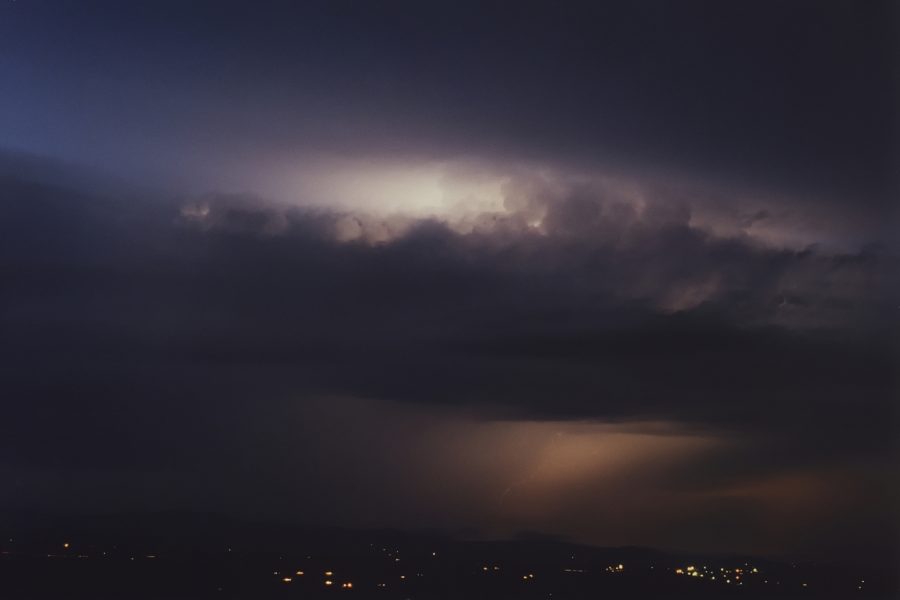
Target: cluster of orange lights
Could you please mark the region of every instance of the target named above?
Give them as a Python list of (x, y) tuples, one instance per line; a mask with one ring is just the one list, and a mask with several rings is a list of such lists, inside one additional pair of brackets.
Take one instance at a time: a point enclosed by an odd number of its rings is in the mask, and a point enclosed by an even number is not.
[[(727, 584), (735, 583), (743, 586), (742, 577), (748, 574), (758, 574), (759, 570), (755, 567), (728, 569), (721, 567), (718, 572), (708, 569), (705, 565), (698, 569), (694, 566), (688, 566), (684, 568), (676, 568), (674, 572), (678, 575), (684, 575), (694, 577), (705, 578), (714, 581), (718, 578), (723, 580)], [(768, 579), (763, 582), (768, 584)]]
[[(339, 586), (343, 589), (353, 589), (353, 582), (342, 582)], [(324, 585), (329, 587), (334, 585), (334, 581), (330, 579), (326, 579), (324, 582)], [(332, 577), (334, 574), (334, 572), (330, 570), (324, 572), (325, 577), (328, 578)]]
[[(326, 579), (322, 582), (326, 587), (330, 587), (334, 585), (334, 581), (330, 579), (334, 574), (331, 570), (323, 572)], [(343, 589), (353, 589), (353, 583), (348, 581), (349, 582), (342, 582), (339, 586)], [(293, 581), (293, 576), (284, 576), (281, 580), (283, 583), (288, 584)], [(295, 573), (296, 576), (304, 576), (305, 572), (301, 570), (297, 570)], [(276, 570), (273, 574), (277, 575), (279, 574)]]

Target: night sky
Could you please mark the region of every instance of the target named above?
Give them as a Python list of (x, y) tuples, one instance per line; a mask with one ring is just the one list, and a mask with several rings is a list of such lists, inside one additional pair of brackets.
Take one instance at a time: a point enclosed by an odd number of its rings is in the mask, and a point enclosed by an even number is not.
[(530, 531), (595, 544), (867, 561), (892, 557), (900, 533), (896, 393), (900, 255), (897, 201), (897, 10), (889, 2), (223, 2), (5, 0), (0, 9), (0, 509), (92, 513), (186, 509), (299, 523), (438, 530), (470, 538), (501, 538)]

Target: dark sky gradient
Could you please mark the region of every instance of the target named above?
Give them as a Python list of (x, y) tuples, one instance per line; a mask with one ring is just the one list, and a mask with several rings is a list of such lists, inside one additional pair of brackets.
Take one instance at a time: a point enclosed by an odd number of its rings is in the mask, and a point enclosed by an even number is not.
[(834, 195), (853, 195), (858, 203), (885, 205), (890, 199), (891, 152), (896, 131), (894, 14), (889, 3), (754, 2), (726, 6), (718, 2), (677, 4), (644, 2), (629, 7), (571, 3), (555, 10), (537, 3), (477, 3), (386, 3), (366, 8), (354, 3), (215, 3), (24, 2), (5, 7), (2, 24), (3, 124), (10, 146), (138, 169), (147, 163), (173, 173), (184, 160), (191, 167), (212, 161), (256, 163), (284, 153), (326, 148), (341, 153), (391, 152), (417, 155), (493, 155), (660, 165)]
[(18, 2), (0, 7), (0, 275), (1, 477), (0, 507), (87, 511), (187, 508), (344, 525), (437, 528), (472, 536), (503, 536), (531, 530), (595, 543), (891, 561), (898, 536), (896, 369), (898, 293), (895, 13), (888, 3), (630, 3), (626, 6), (484, 3), (308, 3)]

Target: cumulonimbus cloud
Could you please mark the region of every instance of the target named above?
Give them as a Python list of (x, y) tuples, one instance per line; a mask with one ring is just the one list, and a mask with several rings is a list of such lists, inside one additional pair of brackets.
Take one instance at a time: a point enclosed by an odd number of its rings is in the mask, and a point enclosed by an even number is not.
[[(695, 221), (692, 204), (655, 199), (640, 205), (599, 185), (554, 186), (551, 194), (532, 180), (512, 180), (506, 190), (509, 207), (464, 230), (439, 218), (396, 218), (319, 209), (278, 207), (252, 197), (212, 195), (181, 202), (130, 202), (7, 178), (2, 182), (4, 235), (0, 237), (4, 290), (0, 299), (6, 414), (0, 439), (8, 470), (23, 481), (37, 481), (53, 470), (115, 473), (127, 469), (186, 478), (185, 467), (227, 479), (222, 460), (239, 465), (249, 443), (272, 463), (266, 486), (274, 486), (293, 453), (308, 452), (318, 419), (341, 423), (340, 411), (310, 409), (302, 419), (285, 407), (310, 407), (317, 397), (363, 398), (395, 407), (463, 411), (474, 416), (457, 430), (456, 444), (483, 425), (507, 432), (570, 430), (585, 422), (591, 435), (567, 435), (567, 444), (534, 449), (534, 462), (504, 471), (519, 495), (509, 499), (510, 528), (538, 510), (542, 527), (568, 533), (565, 514), (582, 511), (590, 494), (573, 493), (546, 503), (548, 489), (593, 489), (609, 479), (592, 477), (602, 459), (578, 458), (587, 468), (559, 481), (541, 471), (541, 461), (563, 460), (581, 447), (607, 451), (617, 435), (648, 435), (628, 424), (664, 423), (678, 433), (652, 439), (684, 449), (709, 442), (691, 461), (703, 464), (706, 481), (692, 483), (689, 465), (678, 464), (674, 480), (641, 462), (638, 471), (656, 474), (651, 486), (625, 478), (616, 489), (649, 492), (711, 507), (727, 504), (741, 515), (750, 501), (761, 519), (782, 489), (835, 489), (852, 464), (868, 464), (873, 472), (862, 495), (871, 499), (891, 460), (895, 344), (883, 325), (893, 306), (889, 275), (896, 259), (873, 246), (851, 252), (772, 246), (743, 232), (726, 235)], [(366, 480), (352, 435), (345, 446), (324, 443), (317, 452), (347, 452), (346, 478)], [(341, 235), (349, 219), (365, 227), (384, 227), (378, 237)], [(317, 506), (296, 489), (297, 506)], [(26, 498), (38, 488), (26, 486), (16, 497)], [(839, 474), (807, 480), (808, 472)]]

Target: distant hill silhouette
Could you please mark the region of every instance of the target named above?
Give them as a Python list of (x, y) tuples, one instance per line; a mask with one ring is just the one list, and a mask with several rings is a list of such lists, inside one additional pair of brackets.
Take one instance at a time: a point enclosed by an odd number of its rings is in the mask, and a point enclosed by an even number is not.
[(210, 513), (170, 512), (84, 516), (59, 516), (30, 511), (0, 513), (0, 595), (5, 598), (187, 598), (327, 598), (339, 593), (355, 598), (541, 598), (550, 600), (605, 597), (628, 598), (895, 598), (897, 590), (892, 572), (860, 571), (840, 565), (795, 565), (756, 557), (681, 555), (640, 547), (598, 548), (536, 534), (523, 534), (516, 539), (493, 541), (458, 540), (440, 533), (307, 527), (269, 522), (246, 521)]

